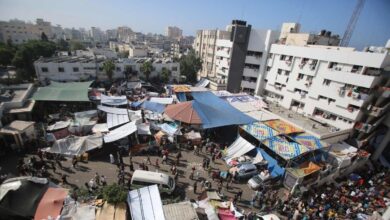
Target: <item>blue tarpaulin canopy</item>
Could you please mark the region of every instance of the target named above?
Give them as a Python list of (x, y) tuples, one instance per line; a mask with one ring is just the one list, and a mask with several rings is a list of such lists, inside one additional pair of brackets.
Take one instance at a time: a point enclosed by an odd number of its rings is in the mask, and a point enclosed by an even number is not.
[(176, 93), (176, 95), (178, 99), (180, 102), (184, 102), (187, 101), (187, 100), (186, 96), (184, 92), (178, 92), (180, 93)]
[(163, 113), (165, 109), (165, 106), (162, 104), (154, 102), (149, 101), (145, 101), (142, 105), (143, 108), (154, 112)]
[(199, 115), (202, 121), (202, 126), (204, 129), (225, 126), (230, 125), (234, 125), (249, 124), (255, 122), (256, 120), (250, 117), (233, 107), (229, 104), (215, 95), (211, 92), (193, 92), (192, 95), (195, 101), (193, 104), (193, 107)]
[(259, 150), (261, 154), (264, 159), (268, 162), (267, 166), (270, 173), (273, 177), (279, 176), (283, 176), (285, 171), (285, 169), (279, 165), (277, 160), (276, 160), (267, 153), (262, 149), (261, 148), (257, 148), (258, 152)]
[(143, 101), (135, 101), (137, 102), (133, 102), (129, 105), (131, 105), (131, 107), (137, 108), (142, 105)]

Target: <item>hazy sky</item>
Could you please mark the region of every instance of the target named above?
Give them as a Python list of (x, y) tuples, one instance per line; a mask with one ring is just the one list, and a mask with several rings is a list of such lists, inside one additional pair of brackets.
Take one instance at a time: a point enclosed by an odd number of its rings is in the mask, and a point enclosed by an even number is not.
[[(104, 0), (0, 0), (0, 20), (7, 20), (15, 18), (32, 21), (39, 17), (49, 21), (53, 24), (59, 24), (63, 27), (83, 27), (88, 28), (95, 26), (106, 29), (124, 25), (131, 27), (135, 31), (158, 33), (163, 33), (167, 25), (174, 25), (183, 29), (185, 35), (194, 35), (196, 30), (210, 28), (223, 28), (234, 19), (240, 19), (245, 20), (255, 28), (260, 29), (273, 29), (278, 30), (283, 22), (301, 22), (302, 31), (318, 32), (322, 29), (326, 29), (342, 36), (354, 8), (357, 0), (222, 0)], [(351, 40), (351, 45), (361, 48), (367, 45), (374, 45), (383, 46), (390, 37), (390, 0), (367, 0)]]

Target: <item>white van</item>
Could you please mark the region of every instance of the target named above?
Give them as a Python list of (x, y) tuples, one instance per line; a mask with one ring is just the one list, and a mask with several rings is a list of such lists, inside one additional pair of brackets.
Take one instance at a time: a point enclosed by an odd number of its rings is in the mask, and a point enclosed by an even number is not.
[(173, 178), (165, 174), (161, 173), (139, 170), (135, 170), (132, 176), (131, 183), (131, 189), (136, 189), (156, 184), (158, 185), (160, 193), (166, 193), (170, 194), (174, 191), (175, 187), (175, 182)]

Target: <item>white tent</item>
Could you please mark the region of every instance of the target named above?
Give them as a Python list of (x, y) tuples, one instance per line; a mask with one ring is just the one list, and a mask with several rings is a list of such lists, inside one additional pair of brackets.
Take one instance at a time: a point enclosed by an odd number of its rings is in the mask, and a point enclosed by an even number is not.
[(144, 123), (140, 123), (142, 124), (137, 124), (137, 133), (140, 135), (151, 135), (150, 128), (150, 124)]
[(128, 103), (126, 96), (107, 96), (103, 94), (101, 94), (101, 103), (104, 104), (112, 106), (127, 105)]
[(99, 124), (95, 124), (93, 128), (92, 127), (92, 132), (95, 133), (104, 133), (109, 132), (109, 130), (107, 124), (108, 123), (101, 123)]
[(132, 220), (165, 220), (164, 212), (160, 195), (157, 185), (150, 185), (152, 186), (145, 187), (135, 190), (129, 192), (127, 201), (130, 208), (130, 212), (131, 214)]
[[(99, 105), (98, 109), (107, 113), (107, 125), (109, 129), (126, 123), (130, 121), (137, 121), (141, 119), (141, 110), (136, 111), (128, 110), (124, 108), (116, 108)], [(130, 120), (129, 118), (130, 115)]]
[(102, 135), (98, 134), (94, 134), (96, 135), (84, 136), (80, 137), (76, 136), (69, 136), (65, 138), (58, 140), (56, 140), (54, 144), (50, 147), (45, 149), (44, 150), (51, 153), (60, 154), (67, 156), (75, 156), (80, 155), (88, 151), (92, 150), (96, 148), (100, 148), (103, 144), (102, 137)]
[(243, 155), (256, 147), (253, 145), (240, 136), (227, 148), (227, 153), (225, 159), (227, 161), (231, 160), (233, 158), (239, 157)]
[(107, 143), (108, 143), (124, 138), (138, 130), (137, 129), (136, 123), (137, 122), (133, 121), (119, 127), (111, 131), (107, 134), (104, 137), (104, 142)]
[(62, 129), (68, 127), (70, 125), (70, 121), (59, 121), (54, 124), (49, 126), (48, 126), (46, 130), (48, 131), (52, 131)]
[(128, 114), (115, 114), (107, 113), (107, 120), (106, 118), (108, 128), (112, 128), (117, 126), (120, 125), (127, 123), (130, 121)]
[(150, 98), (150, 102), (154, 102), (166, 105), (168, 104), (172, 104), (173, 102), (173, 98), (169, 97), (171, 98), (169, 98), (154, 97)]

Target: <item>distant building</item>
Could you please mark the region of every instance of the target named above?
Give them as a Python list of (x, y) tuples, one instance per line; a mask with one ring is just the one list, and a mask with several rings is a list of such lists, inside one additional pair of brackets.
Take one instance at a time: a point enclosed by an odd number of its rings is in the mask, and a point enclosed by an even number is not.
[(179, 28), (175, 26), (168, 26), (166, 30), (166, 36), (170, 39), (180, 39), (182, 36), (182, 30)]
[[(38, 80), (42, 82), (49, 80), (64, 82), (89, 80), (97, 78), (101, 80), (107, 79), (107, 75), (103, 69), (103, 64), (106, 58), (102, 56), (96, 56), (96, 60), (93, 56), (60, 56), (62, 57), (41, 58), (33, 63), (34, 65)], [(124, 71), (127, 66), (131, 67), (133, 71), (137, 71), (139, 76), (143, 75), (140, 70), (143, 63), (147, 61), (150, 61), (155, 69), (150, 76), (151, 77), (159, 75), (164, 67), (171, 71), (171, 78), (174, 79), (179, 80), (180, 76), (180, 65), (178, 62), (174, 62), (170, 59), (133, 58), (131, 59), (114, 59), (115, 67), (113, 79), (124, 78)]]
[(146, 57), (148, 54), (148, 50), (146, 46), (142, 44), (131, 43), (129, 49), (129, 58), (136, 57)]
[(49, 39), (53, 39), (52, 28), (51, 23), (38, 18), (35, 24), (31, 23), (27, 23), (23, 21), (17, 19), (6, 21), (0, 21), (0, 41), (5, 43), (9, 40), (15, 44), (20, 44), (28, 41), (29, 40), (40, 40), (43, 32)]
[(132, 36), (134, 33), (131, 28), (124, 26), (120, 27), (118, 27), (116, 31), (117, 33), (117, 38), (119, 42), (127, 42), (127, 43), (131, 41)]

